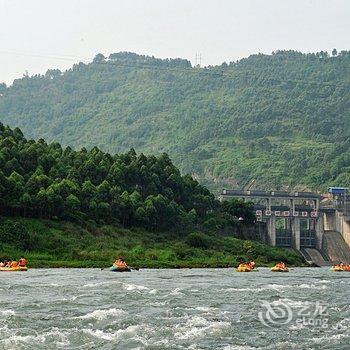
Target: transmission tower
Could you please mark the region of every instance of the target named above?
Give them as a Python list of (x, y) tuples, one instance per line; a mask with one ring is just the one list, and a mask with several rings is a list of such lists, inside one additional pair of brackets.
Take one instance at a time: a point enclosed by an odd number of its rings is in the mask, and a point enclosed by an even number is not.
[(195, 56), (195, 64), (196, 68), (197, 66), (201, 67), (202, 54), (200, 53), (196, 53)]

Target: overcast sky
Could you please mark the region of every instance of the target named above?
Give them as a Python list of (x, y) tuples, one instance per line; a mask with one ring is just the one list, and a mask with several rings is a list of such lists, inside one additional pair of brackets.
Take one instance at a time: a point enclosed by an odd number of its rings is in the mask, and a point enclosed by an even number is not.
[(0, 0), (0, 80), (9, 84), (16, 78), (21, 77), (26, 70), (31, 74), (43, 73), (49, 68), (67, 69), (76, 61), (90, 61), (99, 51), (106, 55), (114, 52), (129, 51), (161, 57), (178, 57), (190, 59), (194, 64), (196, 52), (202, 54), (202, 65), (217, 64), (234, 60), (259, 52), (268, 53), (278, 49), (294, 49), (305, 52), (338, 49), (350, 49), (350, 0), (55, 0)]

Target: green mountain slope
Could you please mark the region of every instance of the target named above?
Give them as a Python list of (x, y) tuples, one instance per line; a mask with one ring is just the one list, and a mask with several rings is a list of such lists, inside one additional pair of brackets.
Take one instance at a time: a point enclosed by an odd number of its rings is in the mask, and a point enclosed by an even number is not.
[(274, 188), (292, 187), (299, 185), (311, 188), (322, 187), (332, 184), (350, 185), (350, 83), (350, 53), (345, 51), (330, 57), (327, 53), (309, 54), (288, 51), (265, 55), (254, 55), (237, 62), (214, 67), (200, 68), (192, 67), (187, 60), (162, 60), (129, 53), (112, 54), (107, 60), (98, 54), (90, 65), (80, 63), (64, 73), (54, 70), (48, 71), (45, 76), (25, 77), (15, 81), (10, 88), (2, 87), (0, 91), (0, 121), (19, 127), (30, 137), (52, 140), (77, 147), (90, 147), (97, 146), (106, 151), (114, 152), (124, 151), (132, 147), (138, 151), (153, 153), (167, 152), (182, 171), (194, 173), (204, 183), (218, 189), (221, 185), (241, 187), (254, 178), (257, 187)]
[(23, 254), (29, 259), (31, 266), (49, 267), (68, 266), (109, 266), (115, 257), (123, 254), (133, 266), (152, 267), (196, 267), (233, 266), (244, 260), (255, 259), (260, 264), (269, 264), (281, 260), (297, 265), (302, 264), (305, 260), (297, 253), (234, 237), (259, 238), (258, 227), (254, 236), (251, 231), (255, 218), (251, 203), (234, 200), (220, 203), (209, 191), (188, 175), (182, 176), (165, 153), (158, 157), (138, 155), (131, 149), (128, 153), (112, 155), (97, 149), (75, 151), (68, 147), (63, 149), (58, 142), (47, 144), (44, 140), (34, 141), (25, 139), (19, 128), (11, 129), (0, 124), (0, 259), (14, 259)]

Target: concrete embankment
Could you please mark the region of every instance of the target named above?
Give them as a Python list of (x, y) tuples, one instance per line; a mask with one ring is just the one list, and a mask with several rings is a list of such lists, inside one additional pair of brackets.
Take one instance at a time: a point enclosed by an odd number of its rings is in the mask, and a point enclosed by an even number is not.
[(323, 239), (323, 251), (327, 256), (331, 262), (335, 264), (340, 262), (349, 263), (350, 261), (350, 250), (348, 245), (344, 239), (340, 232), (334, 231), (325, 231)]

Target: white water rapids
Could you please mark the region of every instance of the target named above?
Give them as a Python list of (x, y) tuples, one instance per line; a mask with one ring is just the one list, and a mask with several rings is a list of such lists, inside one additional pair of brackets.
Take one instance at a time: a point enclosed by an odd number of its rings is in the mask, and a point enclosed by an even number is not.
[[(8, 350), (33, 349), (160, 349), (218, 349), (222, 350), (275, 349), (347, 349), (350, 342), (350, 307), (348, 302), (350, 282), (350, 273), (334, 273), (328, 268), (296, 268), (285, 274), (272, 273), (269, 269), (261, 269), (255, 273), (237, 273), (232, 269), (143, 270), (128, 273), (113, 273), (96, 269), (38, 269), (20, 273), (0, 273), (0, 349)], [(265, 312), (261, 304), (263, 300), (273, 306), (281, 305), (294, 313), (288, 323), (264, 324), (259, 318), (259, 312)], [(326, 309), (322, 315), (313, 316), (317, 303), (322, 303)], [(303, 322), (297, 322), (303, 310), (304, 314), (311, 313)]]

